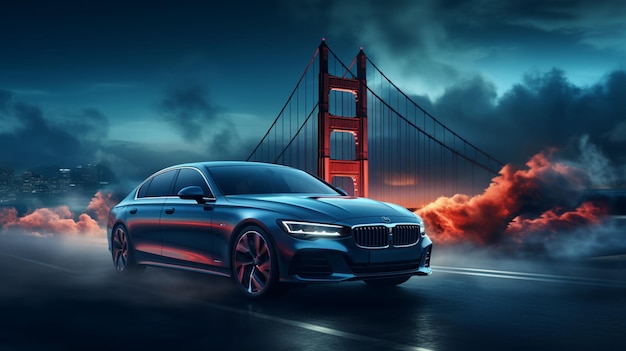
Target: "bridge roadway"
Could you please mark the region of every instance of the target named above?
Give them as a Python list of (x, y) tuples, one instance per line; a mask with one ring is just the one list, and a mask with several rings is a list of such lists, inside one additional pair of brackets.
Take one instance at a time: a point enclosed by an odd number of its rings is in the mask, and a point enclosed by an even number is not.
[(476, 254), (461, 255), (438, 248), (433, 253), (434, 274), (429, 277), (416, 277), (400, 287), (388, 290), (374, 290), (360, 282), (305, 287), (292, 290), (280, 298), (267, 301), (253, 302), (240, 298), (229, 279), (161, 269), (148, 269), (139, 279), (121, 279), (114, 271), (103, 239), (45, 239), (0, 233), (0, 351), (39, 350), (140, 349), (327, 350), (601, 350), (624, 349), (626, 338), (626, 262), (622, 259), (606, 259), (574, 262), (545, 262), (495, 259)]

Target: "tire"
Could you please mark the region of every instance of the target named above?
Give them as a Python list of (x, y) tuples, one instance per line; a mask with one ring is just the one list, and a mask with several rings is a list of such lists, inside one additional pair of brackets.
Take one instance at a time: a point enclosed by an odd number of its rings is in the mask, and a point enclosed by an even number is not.
[(404, 283), (409, 280), (412, 276), (401, 276), (403, 277), (382, 278), (374, 279), (370, 279), (364, 280), (365, 283), (373, 287), (391, 287), (399, 285)]
[(114, 266), (119, 273), (123, 274), (136, 273), (145, 270), (145, 266), (137, 264), (134, 255), (134, 251), (127, 229), (122, 225), (118, 225), (112, 230), (111, 245), (111, 252)]
[(284, 291), (278, 283), (278, 269), (277, 260), (272, 242), (267, 234), (260, 228), (256, 226), (250, 226), (242, 229), (235, 239), (231, 254), (231, 262), (233, 281), (243, 295), (249, 298), (258, 299), (272, 296)]

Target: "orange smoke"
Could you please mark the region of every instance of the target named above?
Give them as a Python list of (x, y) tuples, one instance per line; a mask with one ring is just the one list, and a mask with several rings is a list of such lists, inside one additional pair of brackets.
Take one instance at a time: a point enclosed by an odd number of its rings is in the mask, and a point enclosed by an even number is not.
[(442, 197), (416, 211), (424, 220), (434, 240), (440, 243), (451, 243), (463, 241), (470, 241), (480, 243), (497, 243), (505, 237), (515, 236), (519, 237), (531, 231), (543, 230), (548, 231), (599, 222), (599, 218), (607, 211), (597, 205), (589, 202), (578, 205), (576, 202), (583, 191), (589, 187), (590, 181), (586, 173), (580, 169), (560, 162), (550, 162), (553, 150), (533, 156), (526, 164), (527, 168), (518, 169), (506, 164), (483, 193), (474, 197), (458, 194), (450, 198)]
[(7, 224), (16, 222), (18, 219), (18, 214), (16, 209), (14, 208), (4, 208), (0, 210), (0, 228), (4, 227)]
[(5, 231), (11, 229), (17, 229), (30, 235), (42, 237), (49, 237), (57, 235), (70, 236), (74, 235), (97, 236), (105, 236), (105, 230), (106, 218), (112, 202), (112, 195), (107, 193), (97, 192), (90, 202), (87, 208), (88, 211), (95, 213), (97, 221), (86, 213), (80, 213), (76, 219), (68, 206), (65, 205), (52, 208), (39, 208), (19, 218), (15, 208), (4, 209), (0, 210), (0, 228)]
[(105, 193), (98, 191), (92, 198), (90, 202), (87, 207), (87, 211), (92, 212), (96, 216), (98, 223), (102, 226), (106, 226), (108, 214), (112, 206), (114, 206), (117, 202), (113, 197), (113, 193)]
[(18, 228), (25, 232), (35, 236), (48, 237), (55, 234), (68, 235), (75, 235), (81, 233), (88, 235), (99, 235), (100, 228), (95, 220), (85, 213), (80, 214), (77, 221), (74, 219), (72, 213), (66, 205), (53, 208), (41, 208), (27, 214), (20, 218), (15, 222), (6, 224), (3, 228)]
[(523, 216), (519, 216), (515, 218), (509, 224), (506, 233), (518, 237), (522, 236), (526, 233), (532, 232), (553, 233), (568, 230), (573, 230), (578, 227), (590, 224), (599, 224), (602, 216), (606, 214), (606, 210), (603, 206), (589, 202), (584, 202), (574, 210), (552, 209), (543, 213), (537, 218), (523, 218)]

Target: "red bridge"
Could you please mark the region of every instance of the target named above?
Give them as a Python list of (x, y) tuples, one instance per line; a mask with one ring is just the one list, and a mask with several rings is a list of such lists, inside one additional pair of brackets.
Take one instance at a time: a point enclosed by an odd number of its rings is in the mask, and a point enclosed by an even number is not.
[(326, 44), (323, 40), (309, 62), (292, 93), (266, 133), (248, 157), (248, 161), (260, 161), (284, 164), (303, 169), (347, 191), (350, 195), (367, 197), (398, 203), (410, 208), (418, 208), (440, 196), (450, 196), (456, 193), (475, 194), (481, 192), (498, 172), (503, 164), (450, 129), (429, 113), (388, 79), (361, 49), (349, 66), (345, 65)]

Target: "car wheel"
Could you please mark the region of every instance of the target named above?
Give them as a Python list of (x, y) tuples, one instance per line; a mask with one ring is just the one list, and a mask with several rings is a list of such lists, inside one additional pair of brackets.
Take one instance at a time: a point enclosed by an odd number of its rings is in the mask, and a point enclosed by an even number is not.
[(404, 277), (383, 278), (373, 279), (368, 279), (363, 281), (369, 285), (375, 287), (387, 287), (396, 286), (401, 284), (404, 283), (410, 279), (410, 276), (406, 276)]
[(243, 229), (237, 237), (233, 246), (232, 255), (232, 272), (235, 283), (239, 289), (245, 296), (253, 298), (259, 298), (268, 296), (280, 291), (278, 284), (278, 271), (277, 262), (272, 244), (267, 235), (260, 227), (252, 226)]
[(124, 226), (118, 225), (113, 229), (112, 236), (112, 248), (111, 252), (114, 265), (117, 271), (121, 273), (135, 272), (142, 271), (146, 267), (137, 264), (134, 257), (132, 246), (128, 233)]

